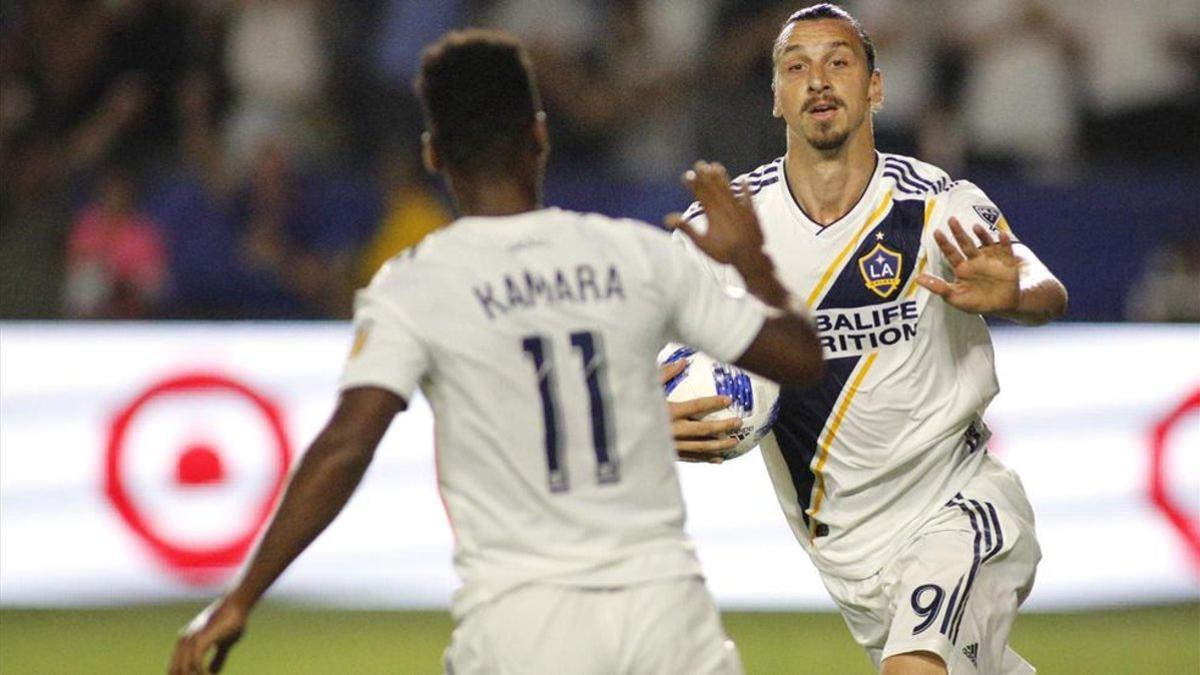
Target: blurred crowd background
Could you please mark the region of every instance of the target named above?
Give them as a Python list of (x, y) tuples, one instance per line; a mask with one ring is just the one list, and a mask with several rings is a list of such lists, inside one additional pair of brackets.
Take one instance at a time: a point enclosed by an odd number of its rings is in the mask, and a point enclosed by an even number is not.
[[(410, 88), (422, 48), (451, 27), (500, 27), (526, 40), (533, 53), (553, 138), (548, 203), (655, 221), (688, 203), (676, 177), (696, 158), (718, 159), (740, 173), (784, 153), (783, 123), (771, 118), (770, 46), (784, 17), (807, 2), (724, 0), (3, 0), (0, 19), (0, 319), (323, 319), (349, 316), (353, 294), (387, 258), (453, 218), (444, 190), (419, 167), (420, 112)], [(1072, 293), (1071, 320), (1200, 321), (1200, 3), (1191, 0), (862, 0), (840, 3), (860, 18), (876, 43), (886, 100), (875, 122), (880, 150), (914, 155), (981, 185), (1004, 210), (1015, 229), (1066, 282)]]

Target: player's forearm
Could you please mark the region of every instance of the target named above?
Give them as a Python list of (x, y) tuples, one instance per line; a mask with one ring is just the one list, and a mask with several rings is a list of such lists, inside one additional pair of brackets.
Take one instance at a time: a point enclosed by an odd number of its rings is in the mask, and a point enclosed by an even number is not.
[(760, 299), (766, 304), (777, 309), (786, 310), (790, 309), (790, 293), (779, 280), (775, 273), (773, 262), (767, 254), (760, 249), (756, 249), (739, 255), (734, 264), (745, 285), (746, 291)]
[(1037, 271), (1029, 274), (1022, 273), (1017, 307), (1012, 311), (997, 313), (998, 316), (1029, 326), (1044, 325), (1062, 316), (1067, 309), (1068, 296), (1064, 285), (1048, 271)]
[(235, 587), (229, 592), (228, 599), (249, 610), (294, 560), (333, 520), (342, 509), (358, 485), (373, 456), (373, 447), (365, 448), (362, 441), (326, 428), (311, 445), (289, 483), (282, 500), (251, 560)]

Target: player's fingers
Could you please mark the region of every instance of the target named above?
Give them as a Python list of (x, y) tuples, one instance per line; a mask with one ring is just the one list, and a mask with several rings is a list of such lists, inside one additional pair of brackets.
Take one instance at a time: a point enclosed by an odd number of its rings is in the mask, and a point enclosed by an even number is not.
[(707, 162), (697, 161), (691, 173), (694, 175), (694, 180), (689, 187), (698, 200), (705, 205), (707, 210), (714, 206), (720, 195), (716, 187), (711, 166)]
[(1009, 255), (1013, 255), (1013, 240), (1010, 234), (1004, 229), (999, 230), (998, 244), (1005, 253)]
[(726, 460), (720, 455), (710, 455), (699, 454), (695, 455), (678, 455), (679, 461), (684, 461), (689, 463), (687, 464), (721, 464)]
[(693, 169), (686, 170), (681, 176), (681, 181), (685, 187), (692, 191), (697, 178), (698, 177), (694, 166)]
[(676, 441), (676, 450), (680, 453), (712, 453), (721, 451), (731, 449), (738, 444), (737, 438), (710, 438), (710, 440), (698, 441)]
[(211, 644), (209, 640), (201, 640), (198, 635), (198, 639), (194, 640), (189, 650), (189, 654), (187, 662), (188, 668), (186, 672), (190, 675), (204, 675), (204, 658)]
[(682, 214), (678, 212), (672, 212), (664, 216), (662, 222), (665, 227), (670, 230), (676, 229), (680, 223), (686, 222), (684, 219)]
[(702, 166), (698, 172), (697, 187), (708, 200), (718, 204), (727, 205), (733, 201), (732, 196), (733, 194), (725, 168), (719, 163), (701, 162)]
[(670, 406), (672, 419), (693, 418), (698, 418), (729, 407), (732, 403), (732, 399), (727, 396), (710, 396), (678, 402), (672, 402)]
[(730, 182), (727, 171), (723, 164), (719, 162), (711, 162), (709, 165), (710, 177), (713, 182), (722, 187), (728, 186)]
[(961, 251), (966, 258), (972, 258), (978, 255), (978, 249), (975, 243), (966, 232), (960, 222), (955, 218), (951, 218), (949, 222), (951, 232)]
[(181, 636), (176, 642), (175, 648), (172, 654), (169, 673), (172, 675), (185, 675), (187, 672), (187, 661), (191, 651), (191, 641), (189, 636)]
[(219, 673), (223, 667), (228, 654), (235, 641), (229, 641), (218, 646), (216, 653), (209, 665), (209, 669), (210, 673)]
[(980, 243), (980, 248), (984, 248), (995, 244), (990, 232), (981, 224), (974, 224), (973, 230)]
[(661, 383), (665, 385), (669, 381), (684, 372), (688, 366), (688, 359), (679, 359), (669, 363), (663, 364), (660, 368), (660, 375)]
[(676, 420), (671, 427), (673, 436), (677, 439), (711, 439), (719, 436), (723, 437), (727, 434), (738, 429), (743, 425), (740, 417), (720, 420)]
[(939, 230), (934, 230), (934, 238), (947, 262), (952, 267), (956, 267), (964, 261), (965, 259), (961, 252), (949, 239), (944, 233)]
[(724, 462), (724, 458), (722, 454), (699, 453), (681, 453), (678, 454), (678, 460), (690, 463), (699, 463), (720, 464)]
[(711, 183), (711, 167), (709, 163), (703, 160), (699, 160), (694, 163), (690, 172), (692, 179), (690, 186), (694, 191), (702, 191), (707, 189)]
[(942, 279), (933, 275), (926, 273), (922, 273), (915, 278), (915, 282), (919, 285), (936, 294), (944, 297), (950, 293), (952, 289), (949, 283)]

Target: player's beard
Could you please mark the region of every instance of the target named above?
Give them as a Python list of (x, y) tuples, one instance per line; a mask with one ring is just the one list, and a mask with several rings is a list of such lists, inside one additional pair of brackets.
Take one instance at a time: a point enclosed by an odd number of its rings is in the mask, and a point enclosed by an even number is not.
[(843, 146), (850, 135), (850, 131), (847, 127), (840, 130), (830, 130), (808, 135), (807, 139), (810, 145), (815, 149), (821, 151), (829, 151), (836, 150)]

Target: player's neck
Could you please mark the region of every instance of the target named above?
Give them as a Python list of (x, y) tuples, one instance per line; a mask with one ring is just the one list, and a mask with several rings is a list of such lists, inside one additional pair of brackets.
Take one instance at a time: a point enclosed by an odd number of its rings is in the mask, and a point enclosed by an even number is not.
[(789, 137), (785, 166), (788, 186), (792, 194), (807, 215), (821, 225), (828, 225), (845, 216), (861, 198), (875, 170), (875, 149), (872, 134), (857, 134), (834, 152), (817, 150), (802, 139)]
[(535, 184), (515, 179), (501, 179), (469, 180), (449, 176), (449, 183), (461, 216), (505, 216), (528, 212), (542, 208), (540, 191)]

